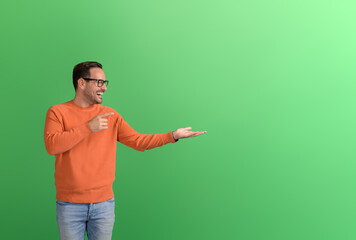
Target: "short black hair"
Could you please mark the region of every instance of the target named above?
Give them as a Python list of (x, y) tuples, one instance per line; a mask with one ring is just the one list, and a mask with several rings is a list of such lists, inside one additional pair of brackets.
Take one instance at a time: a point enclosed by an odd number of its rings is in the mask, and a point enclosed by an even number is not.
[(76, 91), (78, 84), (78, 80), (79, 78), (90, 77), (90, 70), (91, 68), (95, 68), (97, 67), (102, 69), (102, 64), (99, 63), (94, 61), (85, 61), (87, 62), (83, 62), (76, 65), (73, 70), (73, 84)]

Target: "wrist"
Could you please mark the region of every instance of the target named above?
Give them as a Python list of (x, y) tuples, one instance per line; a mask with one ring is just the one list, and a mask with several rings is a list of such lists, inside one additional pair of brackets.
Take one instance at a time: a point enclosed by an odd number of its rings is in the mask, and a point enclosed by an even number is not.
[(172, 136), (176, 143), (178, 140), (177, 136), (175, 136), (175, 131), (172, 131)]

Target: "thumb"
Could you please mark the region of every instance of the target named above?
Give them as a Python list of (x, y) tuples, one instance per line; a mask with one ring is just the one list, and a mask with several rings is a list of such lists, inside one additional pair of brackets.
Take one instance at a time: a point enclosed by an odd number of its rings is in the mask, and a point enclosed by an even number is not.
[(193, 129), (191, 128), (193, 127), (187, 127), (184, 129), (189, 130)]

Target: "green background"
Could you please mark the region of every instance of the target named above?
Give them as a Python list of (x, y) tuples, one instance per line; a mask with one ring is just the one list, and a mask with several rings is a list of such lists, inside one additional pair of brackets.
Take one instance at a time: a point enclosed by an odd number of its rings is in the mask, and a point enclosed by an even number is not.
[(138, 152), (118, 143), (116, 178), (114, 189), (116, 201), (116, 219), (112, 239), (139, 240), (217, 240), (332, 240), (356, 239), (356, 124), (356, 78), (355, 74), (356, 52), (356, 2), (351, 0), (279, 1), (218, 0), (86, 1), (54, 1), (34, 0), (1, 3), (1, 76), (2, 84), (1, 111), (1, 193), (0, 222), (2, 239), (59, 239), (55, 212), (54, 157), (47, 154), (42, 140), (46, 112), (50, 106), (71, 100), (74, 96), (71, 76), (74, 65), (83, 61), (93, 60), (101, 62), (110, 84), (102, 104), (115, 108), (135, 130), (143, 133), (162, 133), (189, 126), (197, 131), (206, 130), (207, 134), (144, 152)]

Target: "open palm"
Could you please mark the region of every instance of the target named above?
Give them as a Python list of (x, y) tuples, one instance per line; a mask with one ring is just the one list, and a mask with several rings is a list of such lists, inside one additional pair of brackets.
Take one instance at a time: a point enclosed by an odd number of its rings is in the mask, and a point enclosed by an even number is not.
[(173, 132), (174, 138), (177, 139), (184, 138), (195, 137), (199, 135), (207, 133), (207, 131), (196, 131), (194, 132), (189, 130), (193, 129), (191, 127), (187, 127), (185, 128), (179, 128)]

